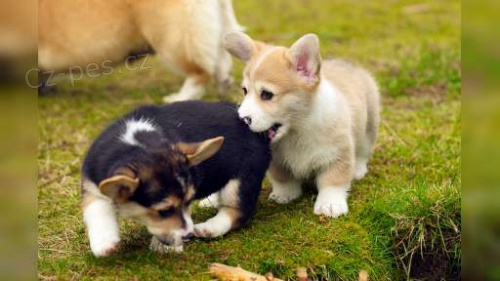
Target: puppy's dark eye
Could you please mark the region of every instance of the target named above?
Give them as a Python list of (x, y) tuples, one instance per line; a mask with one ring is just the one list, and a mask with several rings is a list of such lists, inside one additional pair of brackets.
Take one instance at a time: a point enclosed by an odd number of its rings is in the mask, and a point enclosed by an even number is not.
[(270, 100), (272, 99), (274, 95), (273, 93), (266, 90), (262, 90), (261, 95), (261, 99), (264, 100)]
[(246, 87), (242, 87), (243, 93), (243, 95), (247, 95), (248, 91), (247, 93), (247, 88)]
[(162, 217), (164, 217), (162, 218), (168, 217), (174, 214), (175, 213), (175, 209), (172, 207), (169, 208), (160, 210), (159, 209), (158, 214)]

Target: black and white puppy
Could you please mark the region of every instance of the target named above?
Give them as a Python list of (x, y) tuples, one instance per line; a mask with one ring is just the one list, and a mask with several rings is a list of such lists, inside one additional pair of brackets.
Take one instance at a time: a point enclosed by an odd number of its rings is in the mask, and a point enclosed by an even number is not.
[[(202, 237), (216, 237), (245, 224), (254, 212), (264, 176), (270, 161), (269, 140), (265, 137), (251, 132), (246, 124), (239, 120), (236, 105), (229, 103), (207, 103), (190, 101), (161, 106), (146, 106), (138, 108), (112, 124), (100, 135), (90, 148), (83, 163), (82, 178), (83, 215), (88, 231), (91, 249), (95, 256), (106, 256), (116, 250), (120, 240), (116, 211), (125, 217), (137, 219), (145, 225), (153, 237), (150, 248), (156, 251), (183, 251), (183, 241), (195, 235)], [(190, 205), (193, 200), (204, 198), (216, 192), (219, 198), (217, 215), (202, 223), (193, 226)]]

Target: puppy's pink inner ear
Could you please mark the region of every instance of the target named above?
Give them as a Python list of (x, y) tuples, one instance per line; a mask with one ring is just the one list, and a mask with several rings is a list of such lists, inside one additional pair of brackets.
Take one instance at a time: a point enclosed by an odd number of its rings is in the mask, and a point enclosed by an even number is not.
[(309, 55), (303, 49), (299, 55), (298, 54), (296, 65), (296, 70), (298, 74), (305, 77), (309, 79), (314, 78), (315, 74), (315, 69), (313, 69), (313, 67), (308, 65), (309, 61)]
[(293, 65), (295, 72), (296, 70), (297, 75), (305, 79), (309, 82), (316, 82), (318, 78), (319, 66), (320, 62), (318, 57), (314, 55), (314, 51), (310, 49), (306, 46), (302, 46), (297, 51), (294, 57), (294, 61)]

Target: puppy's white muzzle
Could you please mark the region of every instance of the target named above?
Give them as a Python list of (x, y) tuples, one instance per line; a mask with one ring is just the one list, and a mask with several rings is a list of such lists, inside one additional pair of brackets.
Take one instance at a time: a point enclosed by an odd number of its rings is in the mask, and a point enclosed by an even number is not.
[(253, 95), (249, 97), (248, 96), (244, 99), (238, 111), (239, 117), (249, 126), (252, 131), (257, 132), (261, 132), (266, 131), (273, 125), (274, 121), (272, 117), (263, 110), (261, 106), (257, 103)]

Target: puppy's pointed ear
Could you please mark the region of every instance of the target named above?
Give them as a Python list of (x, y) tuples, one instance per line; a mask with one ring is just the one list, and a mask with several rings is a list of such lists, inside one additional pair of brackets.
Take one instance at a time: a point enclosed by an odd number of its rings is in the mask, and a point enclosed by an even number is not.
[(320, 53), (319, 41), (318, 37), (314, 34), (306, 34), (295, 42), (290, 49), (292, 60), (292, 66), (299, 76), (304, 78), (311, 82), (315, 82), (319, 81), (319, 76), (321, 60)]
[(255, 55), (256, 48), (255, 48), (253, 40), (249, 36), (242, 32), (237, 32), (233, 31), (228, 33), (224, 37), (224, 48), (231, 54), (235, 57), (244, 62), (248, 62), (253, 55)]
[(191, 166), (196, 165), (206, 160), (214, 155), (218, 152), (222, 145), (224, 141), (224, 137), (219, 136), (215, 138), (209, 139), (199, 143), (179, 143), (175, 146), (184, 154), (185, 154), (188, 159)]
[(135, 191), (139, 185), (139, 178), (134, 178), (129, 175), (118, 174), (104, 180), (100, 182), (99, 187), (100, 192), (104, 195), (109, 197), (114, 200), (120, 202), (126, 202), (132, 195)]

